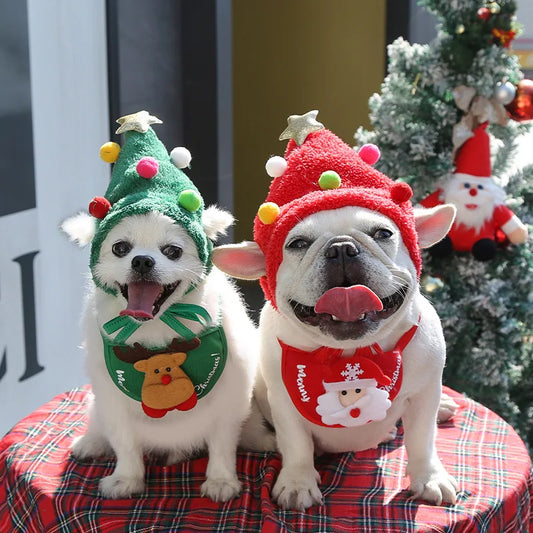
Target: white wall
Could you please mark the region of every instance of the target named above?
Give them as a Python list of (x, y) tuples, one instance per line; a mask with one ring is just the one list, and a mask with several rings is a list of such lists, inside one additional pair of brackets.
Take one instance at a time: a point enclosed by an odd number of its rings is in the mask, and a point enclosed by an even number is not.
[[(93, 196), (104, 194), (109, 175), (109, 166), (98, 158), (99, 147), (109, 138), (108, 123), (105, 0), (27, 0), (28, 16), (36, 203), (37, 207), (0, 218), (0, 236), (2, 244), (0, 259), (0, 363), (4, 353), (5, 373), (0, 380), (0, 435), (7, 431), (15, 422), (57, 394), (86, 382), (81, 351), (78, 347), (81, 341), (79, 321), (88, 262), (88, 250), (81, 251), (70, 244), (58, 230), (61, 220), (86, 207)], [(44, 369), (21, 381), (26, 371), (25, 318), (36, 316), (37, 364)], [(31, 283), (30, 272), (33, 266), (35, 299), (23, 305), (23, 287), (21, 272), (25, 271), (24, 287), (26, 294)]]

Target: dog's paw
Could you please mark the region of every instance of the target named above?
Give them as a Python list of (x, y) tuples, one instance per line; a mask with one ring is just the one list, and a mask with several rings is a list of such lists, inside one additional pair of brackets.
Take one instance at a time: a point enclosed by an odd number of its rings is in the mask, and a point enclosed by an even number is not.
[(234, 478), (209, 478), (201, 485), (201, 496), (207, 497), (216, 502), (225, 502), (238, 496), (242, 490), (242, 486), (236, 477)]
[(137, 477), (129, 477), (113, 474), (112, 475), (105, 477), (100, 480), (99, 487), (101, 493), (104, 498), (116, 499), (123, 498), (129, 498), (136, 494), (142, 493), (144, 489), (144, 479)]
[(457, 484), (454, 478), (450, 476), (442, 467), (423, 475), (415, 476), (411, 476), (411, 481), (409, 489), (412, 495), (412, 499), (422, 499), (434, 505), (441, 505), (442, 503), (455, 504), (456, 502)]
[(455, 415), (459, 405), (454, 401), (452, 397), (447, 394), (443, 393), (441, 399), (439, 406), (437, 418), (438, 423), (442, 423), (445, 422)]
[(322, 495), (318, 485), (320, 478), (319, 474), (314, 468), (310, 469), (306, 468), (282, 468), (272, 491), (272, 496), (277, 501), (279, 506), (285, 509), (294, 509), (305, 510), (313, 505), (322, 503)]
[(79, 459), (85, 459), (112, 455), (113, 451), (108, 441), (101, 436), (93, 434), (85, 434), (85, 435), (75, 438), (71, 447), (71, 452), (73, 456)]

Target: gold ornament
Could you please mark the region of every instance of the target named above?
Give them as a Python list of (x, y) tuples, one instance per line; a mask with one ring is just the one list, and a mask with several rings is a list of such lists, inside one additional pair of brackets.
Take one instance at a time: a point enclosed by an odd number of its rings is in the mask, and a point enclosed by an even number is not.
[(501, 9), (500, 5), (496, 2), (491, 2), (488, 6), (489, 9), (492, 14), (499, 14), (501, 10)]
[(457, 35), (458, 34), (463, 34), (465, 31), (465, 26), (462, 24), (458, 24), (455, 31)]

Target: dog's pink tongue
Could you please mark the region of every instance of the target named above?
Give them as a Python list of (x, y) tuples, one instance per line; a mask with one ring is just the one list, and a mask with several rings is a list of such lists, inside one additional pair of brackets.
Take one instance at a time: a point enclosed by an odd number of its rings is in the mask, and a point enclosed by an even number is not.
[(128, 284), (128, 301), (127, 308), (120, 312), (121, 316), (127, 315), (139, 318), (146, 318), (153, 319), (153, 306), (163, 287), (158, 283), (142, 281), (132, 282)]
[(333, 315), (340, 320), (344, 322), (352, 322), (358, 320), (363, 314), (374, 311), (379, 311), (383, 309), (382, 303), (378, 296), (371, 290), (367, 287), (362, 285), (355, 285), (350, 287), (336, 287), (327, 291), (320, 297), (315, 306), (315, 313), (327, 313)]

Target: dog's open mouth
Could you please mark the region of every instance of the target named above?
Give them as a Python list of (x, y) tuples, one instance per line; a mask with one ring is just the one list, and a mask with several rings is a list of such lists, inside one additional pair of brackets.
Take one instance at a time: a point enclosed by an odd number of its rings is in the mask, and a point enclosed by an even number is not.
[(395, 293), (381, 299), (372, 291), (366, 287), (358, 285), (351, 287), (336, 287), (328, 291), (319, 299), (314, 307), (304, 305), (293, 300), (289, 302), (297, 318), (301, 321), (312, 326), (317, 326), (325, 333), (330, 334), (339, 339), (357, 338), (376, 327), (378, 322), (391, 316), (400, 308), (404, 301), (408, 290), (406, 285), (401, 286)]
[(139, 320), (146, 320), (153, 319), (160, 309), (161, 306), (174, 291), (180, 283), (179, 281), (165, 285), (150, 281), (141, 280), (139, 281), (134, 281), (124, 285), (120, 285), (120, 290), (122, 294), (127, 301), (127, 308), (120, 312), (121, 317), (125, 315), (131, 316)]

